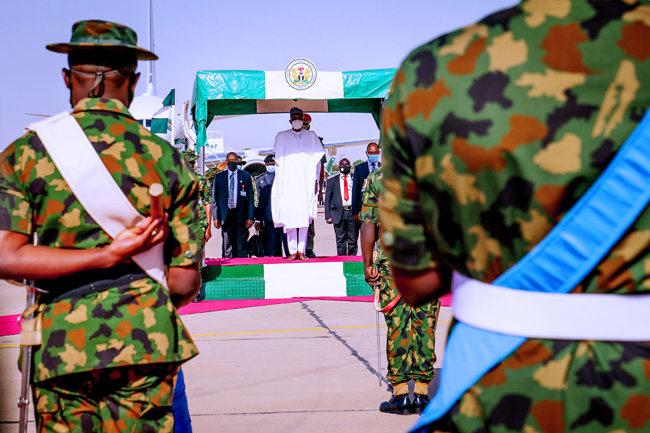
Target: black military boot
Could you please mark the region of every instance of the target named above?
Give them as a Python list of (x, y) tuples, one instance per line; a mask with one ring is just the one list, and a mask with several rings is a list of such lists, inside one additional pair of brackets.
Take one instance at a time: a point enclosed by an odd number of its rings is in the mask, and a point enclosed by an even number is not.
[(392, 413), (400, 415), (409, 415), (413, 413), (412, 406), (407, 393), (402, 395), (394, 396), (389, 400), (381, 403), (379, 409), (381, 412)]
[(429, 396), (416, 393), (415, 392), (414, 397), (412, 404), (413, 413), (418, 414), (422, 413), (422, 412), (429, 402), (430, 401)]

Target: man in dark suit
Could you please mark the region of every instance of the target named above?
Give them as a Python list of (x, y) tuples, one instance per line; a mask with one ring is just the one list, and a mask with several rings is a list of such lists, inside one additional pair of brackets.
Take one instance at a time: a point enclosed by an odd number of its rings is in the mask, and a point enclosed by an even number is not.
[(227, 170), (215, 174), (212, 196), (212, 204), (214, 225), (217, 229), (221, 229), (222, 237), (222, 258), (245, 258), (247, 251), (248, 229), (253, 226), (254, 209), (254, 193), (250, 174), (238, 168), (238, 155), (232, 152), (227, 155)]
[[(276, 228), (273, 221), (271, 203), (271, 191), (275, 177), (275, 162), (274, 155), (268, 155), (264, 161), (267, 169), (267, 173), (261, 180), (259, 184), (259, 201), (255, 213), (255, 226), (257, 230), (261, 230), (263, 234), (264, 246), (264, 255), (268, 257), (282, 257), (282, 246), (287, 244), (286, 235), (283, 240), (284, 230), (280, 227)], [(288, 246), (284, 249), (288, 257)]]
[(366, 153), (368, 160), (355, 166), (353, 176), (353, 182), (352, 209), (355, 221), (359, 224), (359, 215), (362, 205), (362, 192), (364, 184), (369, 174), (382, 165), (379, 162), (379, 154), (380, 152), (377, 143), (372, 142), (368, 144)]
[(325, 214), (326, 222), (330, 224), (334, 224), (337, 248), (337, 255), (341, 256), (346, 255), (356, 255), (358, 247), (357, 244), (359, 229), (359, 225), (355, 220), (352, 211), (352, 202), (353, 180), (350, 171), (350, 163), (348, 159), (344, 158), (339, 162), (340, 170), (340, 174), (328, 179), (325, 197)]

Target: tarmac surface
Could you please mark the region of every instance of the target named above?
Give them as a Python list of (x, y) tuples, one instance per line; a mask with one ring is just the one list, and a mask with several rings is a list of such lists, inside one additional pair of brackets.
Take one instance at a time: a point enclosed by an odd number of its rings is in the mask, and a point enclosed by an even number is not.
[[(183, 365), (192, 424), (195, 432), (333, 432), (340, 433), (366, 431), (376, 433), (405, 431), (416, 422), (417, 416), (401, 416), (381, 413), (378, 409), (380, 403), (390, 398), (391, 394), (386, 379), (386, 329), (382, 314), (380, 317), (382, 386), (379, 385), (377, 352), (376, 315), (372, 303), (315, 300), (284, 304), (187, 315), (183, 315), (182, 319), (200, 350), (200, 355)], [(0, 433), (17, 431), (18, 411), (16, 403), (20, 390), (20, 375), (17, 366), (19, 336), (0, 336)], [(20, 289), (0, 280), (0, 315), (18, 314), (24, 309), (25, 295)], [(316, 226), (315, 253), (320, 256), (335, 254), (333, 226), (326, 224), (321, 213)], [(446, 337), (451, 317), (450, 308), (442, 308), (436, 333), (436, 372), (442, 367)], [(208, 258), (221, 257), (220, 233), (216, 231), (206, 250)], [(31, 406), (29, 432), (35, 431)], [(430, 385), (429, 394), (433, 395), (437, 386), (436, 379)]]

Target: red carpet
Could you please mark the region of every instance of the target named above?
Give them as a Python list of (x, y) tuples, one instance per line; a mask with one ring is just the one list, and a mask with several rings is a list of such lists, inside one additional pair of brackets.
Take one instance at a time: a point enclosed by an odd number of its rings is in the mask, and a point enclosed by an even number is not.
[[(194, 314), (217, 311), (221, 311), (262, 306), (282, 304), (304, 301), (319, 300), (345, 301), (352, 302), (372, 302), (373, 296), (355, 296), (353, 297), (323, 297), (311, 298), (307, 297), (303, 298), (275, 299), (239, 300), (204, 301), (200, 303), (191, 303), (183, 307), (179, 311), (179, 315)], [(20, 333), (20, 327), (17, 323), (18, 314), (14, 315), (0, 316), (0, 336), (12, 335), (16, 335)], [(451, 306), (451, 295), (447, 295), (442, 298), (442, 306)]]
[(287, 263), (321, 263), (344, 262), (362, 262), (363, 260), (361, 256), (333, 256), (331, 257), (327, 257), (313, 258), (306, 261), (297, 260), (292, 262), (286, 260), (286, 258), (278, 257), (243, 258), (227, 259), (206, 259), (206, 266), (225, 266), (248, 265), (282, 264)]

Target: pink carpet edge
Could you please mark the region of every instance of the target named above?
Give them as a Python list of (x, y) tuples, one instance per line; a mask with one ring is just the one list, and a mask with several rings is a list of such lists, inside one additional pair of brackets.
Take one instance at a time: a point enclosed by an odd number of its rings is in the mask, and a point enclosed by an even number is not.
[[(373, 296), (351, 296), (349, 297), (307, 297), (276, 299), (231, 300), (204, 301), (199, 303), (191, 303), (179, 309), (179, 315), (197, 314), (209, 312), (222, 311), (272, 305), (276, 305), (290, 303), (305, 301), (321, 300), (334, 301), (361, 302), (373, 302)], [(0, 336), (16, 335), (20, 334), (20, 327), (17, 322), (19, 314), (0, 316)], [(441, 298), (441, 304), (446, 307), (451, 306), (451, 295), (446, 295)]]

